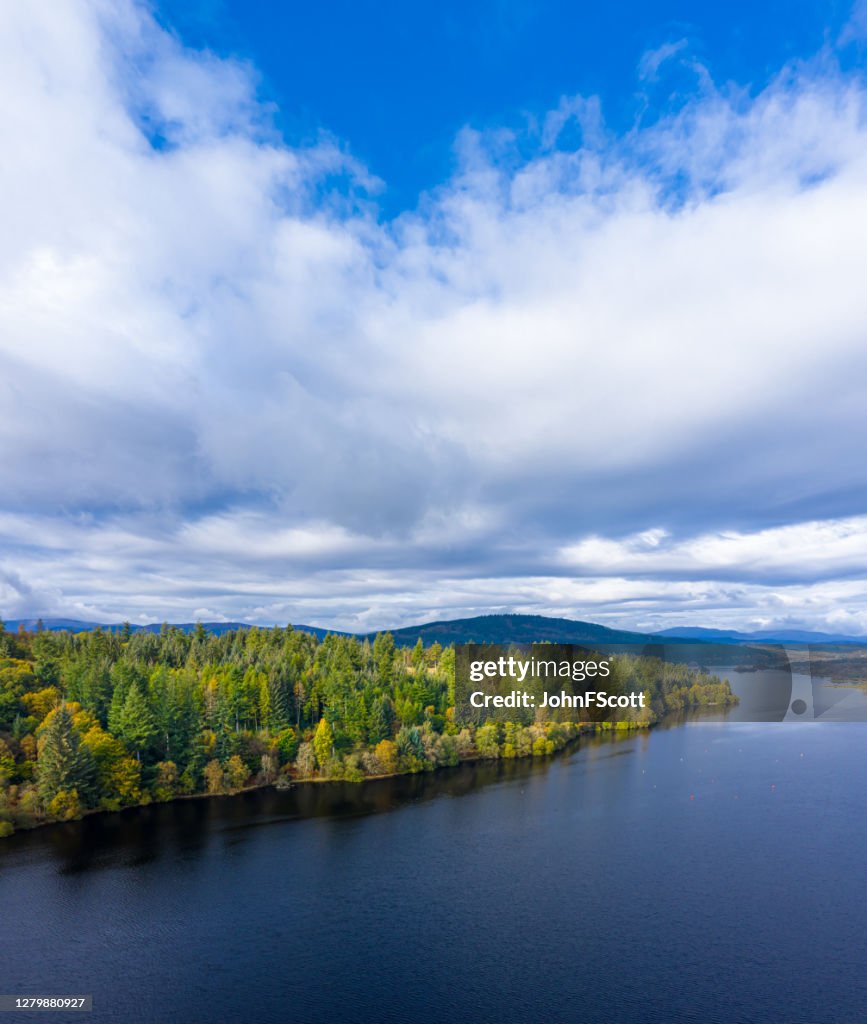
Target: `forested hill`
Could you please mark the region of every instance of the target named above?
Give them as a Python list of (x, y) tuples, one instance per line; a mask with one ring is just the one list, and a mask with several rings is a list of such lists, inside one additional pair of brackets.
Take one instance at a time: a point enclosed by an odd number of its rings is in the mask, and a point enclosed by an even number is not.
[[(689, 626), (671, 628), (655, 633), (610, 628), (596, 623), (548, 616), (520, 614), (488, 614), (474, 617), (429, 622), (390, 630), (397, 646), (414, 646), (419, 637), (425, 646), (435, 643), (530, 643), (535, 642), (574, 643), (604, 648), (608, 645), (657, 643), (699, 646), (758, 646), (772, 644), (852, 645), (867, 646), (867, 638), (790, 629), (744, 632)], [(172, 628), (189, 635), (201, 628), (207, 633), (219, 636), (234, 631), (253, 628), (250, 623), (238, 622), (170, 623), (138, 625), (126, 623), (101, 623), (65, 618), (31, 618), (5, 620), (8, 633), (23, 630), (79, 633), (100, 629), (107, 632), (129, 634), (144, 632), (158, 634)], [(311, 634), (322, 640), (326, 635), (355, 636), (359, 639), (373, 639), (376, 633), (352, 634), (325, 626), (293, 624), (293, 630)], [(739, 656), (721, 651), (715, 663), (723, 664)], [(258, 625), (260, 629), (281, 628)]]
[(434, 622), (391, 630), (397, 646), (414, 646), (420, 638), (425, 646), (435, 642), (445, 645), (456, 643), (524, 643), (543, 642), (589, 644), (644, 644), (654, 642), (655, 638), (651, 635), (632, 631), (611, 629), (601, 625), (584, 621), (535, 615), (491, 614), (469, 618)]
[[(633, 631), (611, 629), (596, 623), (537, 615), (507, 614), (490, 614), (468, 618), (430, 622), (390, 630), (397, 646), (414, 646), (420, 637), (425, 647), (435, 642), (446, 646), (455, 643), (516, 643), (549, 642), (591, 644), (644, 644), (655, 641), (651, 635)], [(170, 628), (189, 634), (201, 627), (207, 633), (219, 636), (232, 631), (251, 628), (250, 624), (241, 622), (214, 622), (134, 625), (118, 623), (97, 623), (71, 619), (46, 617), (6, 620), (6, 631), (15, 632), (20, 628), (30, 631), (67, 631), (73, 633), (88, 632), (96, 629), (129, 634), (140, 632), (158, 633)], [(321, 639), (330, 634), (345, 636), (352, 635), (343, 631), (317, 626), (293, 624), (293, 630), (309, 633)], [(357, 634), (358, 638), (373, 641), (376, 632)]]
[[(603, 653), (622, 653), (628, 644), (632, 653), (665, 658), (670, 663), (677, 662), (719, 667), (740, 665), (769, 666), (776, 664), (779, 655), (771, 648), (718, 642), (711, 638), (699, 640), (688, 637), (673, 637), (611, 628), (585, 621), (534, 615), (492, 614), (463, 619), (434, 622), (390, 631), (398, 648), (412, 648), (420, 641), (425, 648), (435, 644), (445, 646), (468, 643), (527, 644), (544, 642), (581, 645)], [(374, 633), (359, 638), (373, 641)]]
[[(773, 664), (778, 656), (771, 649), (715, 640), (673, 637), (612, 628), (585, 621), (526, 614), (491, 614), (467, 618), (430, 622), (388, 631), (397, 648), (413, 648), (419, 640), (425, 648), (435, 645), (446, 647), (458, 643), (568, 643), (586, 646), (603, 653), (614, 653), (631, 644), (634, 653), (663, 656), (669, 661), (719, 667), (750, 664), (755, 667)], [(237, 622), (188, 623), (135, 626), (128, 623), (100, 625), (76, 620), (47, 618), (9, 621), (6, 625), (8, 634), (21, 630), (36, 632), (81, 634), (98, 630), (125, 639), (142, 634), (163, 636), (173, 634), (219, 637), (250, 630), (282, 633), (282, 627), (258, 626)], [(321, 641), (328, 636), (352, 637), (359, 642), (373, 642), (377, 633), (351, 634), (319, 626), (295, 625), (284, 628), (311, 635)]]
[[(37, 632), (41, 631), (78, 633), (99, 630), (106, 632), (131, 634), (141, 632), (154, 633), (158, 634), (168, 629), (179, 630), (186, 634), (191, 634), (200, 628), (209, 634), (220, 636), (233, 631), (252, 628), (251, 624), (238, 621), (225, 621), (148, 624), (142, 625), (126, 623), (101, 623), (76, 619), (47, 617), (43, 618), (5, 619), (5, 627), (8, 632), (16, 632), (20, 629)], [(349, 635), (341, 631), (302, 624), (292, 624), (294, 630), (309, 633), (321, 639), (331, 633), (339, 635)]]

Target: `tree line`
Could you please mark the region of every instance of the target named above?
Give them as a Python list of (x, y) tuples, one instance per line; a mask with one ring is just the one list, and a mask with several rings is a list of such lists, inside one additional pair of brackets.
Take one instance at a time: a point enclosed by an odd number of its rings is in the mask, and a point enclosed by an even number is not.
[[(190, 633), (165, 625), (160, 632), (95, 630), (77, 634), (39, 630), (8, 633), (0, 622), (0, 836), (47, 821), (72, 819), (91, 809), (111, 810), (189, 795), (234, 792), (251, 785), (284, 784), (297, 779), (339, 779), (355, 781), (387, 774), (427, 771), (476, 758), (548, 756), (569, 743), (583, 727), (571, 721), (534, 721), (459, 725), (454, 716), (454, 649), (437, 644), (400, 649), (388, 632), (371, 641), (331, 634), (323, 639), (291, 628), (251, 628), (213, 635), (200, 626)], [(684, 667), (623, 656), (614, 659), (623, 685), (642, 688), (649, 706), (618, 727), (645, 727), (668, 712), (733, 701), (728, 683)]]

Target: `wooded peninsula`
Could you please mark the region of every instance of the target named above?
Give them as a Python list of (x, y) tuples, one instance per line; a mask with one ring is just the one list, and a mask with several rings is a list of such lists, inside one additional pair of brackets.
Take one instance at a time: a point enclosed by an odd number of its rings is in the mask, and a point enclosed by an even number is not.
[(551, 756), (587, 729), (650, 727), (663, 716), (706, 705), (725, 705), (736, 701), (727, 682), (686, 666), (624, 655), (612, 657), (611, 690), (641, 690), (646, 704), (615, 724), (546, 720), (542, 708), (530, 724), (507, 722), (460, 725), (454, 717), (454, 648), (440, 645), (397, 647), (390, 632), (369, 640), (333, 634), (321, 639), (291, 627), (241, 629), (214, 636), (199, 625), (191, 633), (165, 625), (160, 632), (94, 629), (88, 632), (6, 631), (0, 620), (0, 837), (46, 822), (74, 819), (91, 810), (109, 811), (192, 795), (232, 793), (254, 785), (286, 785), (298, 780), (343, 780), (355, 782), (384, 775), (429, 771), (468, 760)]

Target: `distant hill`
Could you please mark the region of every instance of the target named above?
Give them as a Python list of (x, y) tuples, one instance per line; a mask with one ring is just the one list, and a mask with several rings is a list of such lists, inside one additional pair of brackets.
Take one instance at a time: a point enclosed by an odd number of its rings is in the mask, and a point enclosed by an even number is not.
[[(46, 618), (42, 620), (43, 628), (55, 631), (66, 630), (73, 632), (89, 631), (97, 627), (96, 623), (73, 619), (61, 618)], [(16, 632), (22, 627), (26, 630), (35, 630), (40, 619), (36, 618), (3, 620), (7, 632)]]
[[(537, 615), (493, 614), (461, 619), (436, 621), (391, 630), (397, 646), (414, 646), (420, 637), (426, 646), (436, 642), (445, 646), (452, 643), (526, 643), (535, 642), (572, 643), (603, 648), (619, 644), (676, 644), (683, 647), (736, 646), (763, 644), (855, 644), (867, 646), (867, 637), (788, 629), (747, 632), (699, 627), (673, 627), (653, 634), (611, 628), (590, 622)], [(98, 628), (119, 632), (123, 627), (121, 623), (97, 623), (73, 619), (44, 617), (41, 621), (44, 629), (55, 631), (85, 632)], [(251, 628), (251, 624), (240, 622), (205, 622), (201, 624), (208, 632), (218, 635), (234, 630)], [(328, 634), (351, 635), (343, 631), (300, 624), (293, 629), (310, 633), (321, 639)], [(14, 633), (21, 626), (29, 630), (37, 629), (38, 618), (26, 618), (6, 621), (7, 630)], [(132, 632), (144, 631), (158, 633), (162, 624), (131, 625)], [(169, 624), (189, 634), (198, 624), (188, 622)], [(372, 640), (376, 633), (358, 635)]]
[(655, 634), (659, 638), (722, 643), (767, 643), (786, 644), (790, 643), (831, 644), (849, 643), (863, 645), (867, 644), (867, 637), (792, 629), (763, 630), (750, 632), (732, 631), (699, 627), (673, 627)]
[(773, 663), (776, 657), (774, 653), (731, 642), (719, 643), (712, 637), (705, 639), (667, 637), (633, 631), (614, 629), (590, 622), (534, 615), (513, 615), (493, 614), (464, 619), (435, 622), (391, 631), (398, 646), (414, 646), (420, 637), (425, 646), (438, 642), (445, 646), (451, 643), (530, 643), (534, 642), (571, 643), (582, 645), (604, 654), (617, 653), (622, 645), (633, 645), (674, 662), (702, 664), (706, 666), (764, 665)]
[[(73, 619), (46, 617), (5, 620), (6, 631), (15, 632), (21, 627), (27, 630), (37, 630), (40, 620), (44, 629), (52, 631), (86, 632), (99, 628), (103, 630), (117, 632), (123, 629), (123, 623), (101, 623)], [(229, 631), (241, 628), (249, 628), (249, 624), (237, 622), (209, 622), (201, 624), (207, 631), (219, 635)], [(131, 624), (130, 629), (134, 632), (146, 632), (159, 633), (162, 627), (161, 623), (143, 625)], [(192, 632), (196, 627), (197, 623), (176, 623), (170, 624), (186, 632)]]
[[(414, 646), (420, 636), (425, 646), (437, 642), (444, 645), (469, 642), (494, 643), (547, 641), (565, 643), (592, 644), (642, 644), (654, 642), (655, 638), (647, 634), (623, 630), (615, 630), (594, 623), (535, 615), (509, 615), (493, 614), (470, 618), (435, 622), (391, 630), (397, 646)], [(46, 617), (41, 620), (44, 630), (84, 632), (99, 628), (118, 632), (124, 626), (120, 623), (98, 623), (72, 619)], [(202, 622), (203, 628), (217, 636), (232, 630), (252, 628), (248, 622)], [(36, 630), (39, 618), (7, 620), (6, 629), (12, 633), (21, 626), (29, 630)], [(342, 631), (300, 624), (293, 629), (307, 632), (321, 638), (328, 634), (350, 635)], [(131, 631), (160, 633), (162, 624), (131, 625)], [(186, 622), (168, 624), (187, 633), (192, 632), (198, 624)], [(362, 634), (372, 641), (376, 633)]]
[[(221, 635), (227, 632), (245, 628), (249, 628), (249, 624), (240, 622), (203, 622), (202, 625), (205, 630), (216, 635)], [(163, 624), (148, 624), (143, 626), (131, 626), (132, 632), (141, 632), (160, 633)], [(172, 625), (185, 633), (194, 632), (197, 623), (177, 623)], [(115, 623), (108, 625), (104, 625), (100, 628), (120, 631), (124, 625)]]
[[(543, 642), (587, 644), (643, 644), (654, 642), (655, 638), (647, 634), (623, 630), (616, 630), (600, 625), (583, 621), (534, 615), (518, 615), (492, 614), (463, 619), (440, 621), (391, 630), (397, 646), (414, 646), (419, 638), (427, 645), (437, 642), (445, 646), (452, 643), (520, 643)], [(370, 639), (376, 634), (367, 634)]]
[(296, 631), (305, 632), (315, 635), (320, 640), (329, 635), (347, 636), (354, 635), (344, 631), (333, 629), (300, 624), (293, 624), (292, 628)]
[[(46, 617), (41, 620), (43, 629), (51, 631), (87, 632), (99, 628), (107, 631), (118, 632), (123, 629), (123, 623), (100, 623), (71, 619)], [(252, 628), (250, 623), (236, 622), (206, 622), (200, 623), (206, 631), (215, 635), (222, 635), (229, 631)], [(35, 630), (40, 622), (40, 618), (26, 618), (5, 621), (5, 626), (8, 632), (15, 632), (21, 627), (27, 630)], [(295, 630), (311, 633), (321, 639), (329, 633), (346, 634), (339, 631), (301, 624), (292, 626)], [(141, 625), (131, 624), (130, 628), (132, 632), (141, 632), (160, 633), (163, 624), (151, 624)], [(172, 627), (187, 633), (194, 632), (198, 623), (168, 623)]]

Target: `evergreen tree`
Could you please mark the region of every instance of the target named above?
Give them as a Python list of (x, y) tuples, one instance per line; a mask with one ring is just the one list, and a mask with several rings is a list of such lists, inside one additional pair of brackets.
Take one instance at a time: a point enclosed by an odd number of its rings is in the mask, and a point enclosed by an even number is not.
[(412, 653), (412, 663), (416, 673), (423, 676), (425, 666), (425, 653), (423, 643), (421, 637), (419, 637)]
[(378, 696), (373, 701), (371, 707), (369, 729), (369, 742), (374, 745), (385, 739), (390, 739), (392, 735), (392, 725), (394, 718), (394, 708), (388, 697)]
[(271, 689), (271, 685), (267, 676), (260, 674), (258, 713), (260, 727), (265, 730), (270, 730), (272, 723), (272, 717), (273, 705)]
[(150, 746), (157, 734), (157, 725), (148, 703), (137, 682), (130, 687), (121, 713), (119, 725), (121, 738), (131, 747), (140, 762), (142, 755)]
[(375, 637), (373, 648), (373, 655), (376, 667), (379, 685), (386, 690), (391, 687), (393, 679), (395, 648), (394, 638), (391, 633), (382, 633)]
[(62, 704), (49, 717), (40, 741), (38, 765), (38, 784), (40, 796), (47, 806), (62, 792), (70, 793), (75, 790), (83, 804), (90, 805), (96, 793), (96, 770), (92, 754), (87, 747), (82, 746), (78, 732), (74, 727), (68, 705)]

